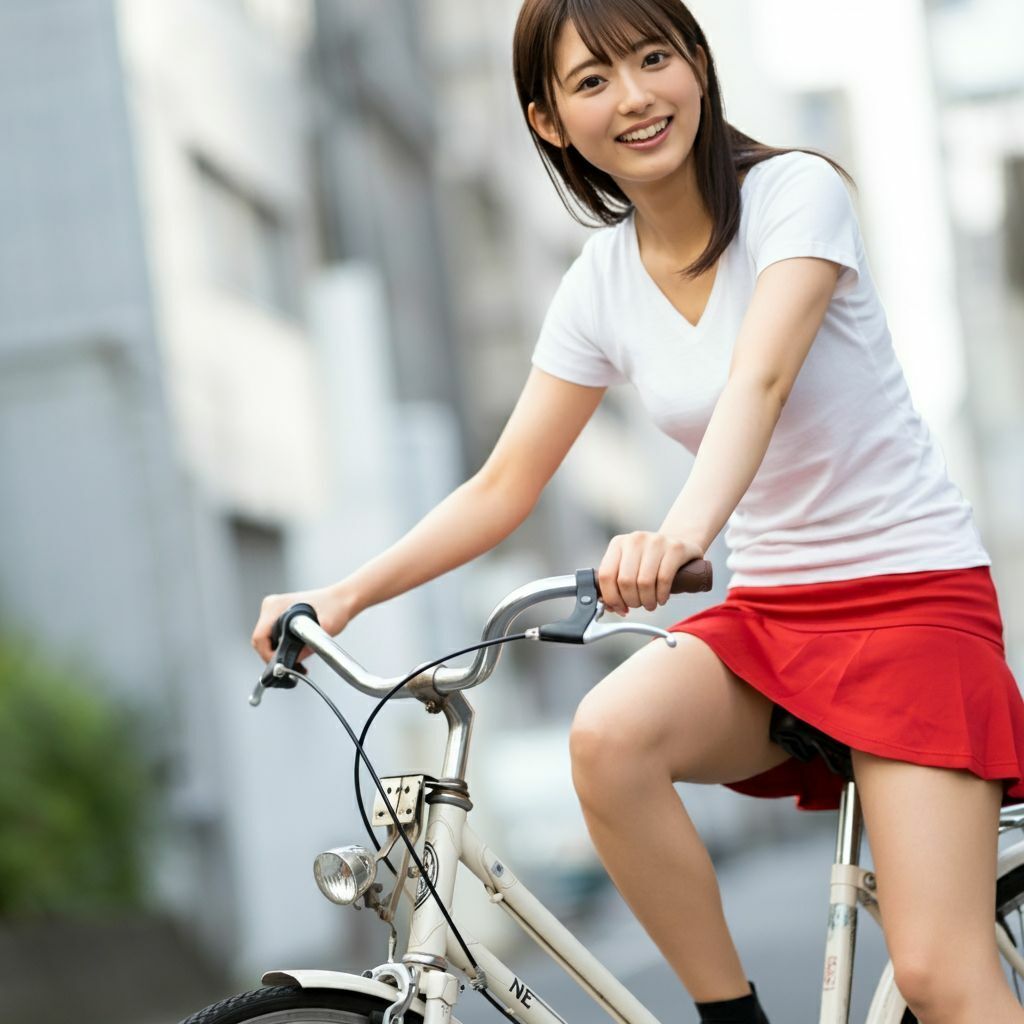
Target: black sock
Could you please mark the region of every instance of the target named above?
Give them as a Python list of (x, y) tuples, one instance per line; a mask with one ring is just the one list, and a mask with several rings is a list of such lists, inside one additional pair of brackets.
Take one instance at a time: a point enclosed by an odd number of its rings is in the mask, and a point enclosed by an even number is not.
[(759, 1002), (754, 984), (748, 980), (751, 990), (749, 994), (738, 998), (711, 1002), (695, 1003), (702, 1024), (770, 1024)]

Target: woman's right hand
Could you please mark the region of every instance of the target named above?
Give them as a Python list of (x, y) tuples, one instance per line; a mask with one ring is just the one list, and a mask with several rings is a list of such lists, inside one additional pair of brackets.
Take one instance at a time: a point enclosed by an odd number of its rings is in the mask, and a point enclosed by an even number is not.
[[(268, 663), (275, 652), (271, 642), (271, 632), (276, 621), (291, 605), (298, 603), (307, 603), (315, 609), (321, 627), (331, 636), (337, 636), (356, 614), (356, 608), (347, 593), (336, 584), (327, 587), (301, 592), (267, 595), (262, 602), (259, 617), (251, 638), (252, 645), (263, 660)], [(300, 660), (308, 656), (311, 650), (305, 647), (300, 655)]]

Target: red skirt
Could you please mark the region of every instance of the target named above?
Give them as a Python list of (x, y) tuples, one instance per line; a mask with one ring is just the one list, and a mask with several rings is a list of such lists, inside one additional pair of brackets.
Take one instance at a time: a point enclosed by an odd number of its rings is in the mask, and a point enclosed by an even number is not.
[[(1024, 800), (1024, 700), (1006, 662), (997, 596), (987, 566), (964, 569), (891, 574), (818, 584), (731, 588), (724, 603), (705, 609), (669, 628), (701, 638), (735, 674), (797, 717), (852, 748), (895, 760), (969, 770), (983, 779), (1003, 780), (1003, 805)], [(836, 809), (845, 782), (817, 755), (805, 764), (794, 757), (752, 778), (726, 785), (735, 791), (758, 797), (796, 796), (797, 807), (804, 810)]]

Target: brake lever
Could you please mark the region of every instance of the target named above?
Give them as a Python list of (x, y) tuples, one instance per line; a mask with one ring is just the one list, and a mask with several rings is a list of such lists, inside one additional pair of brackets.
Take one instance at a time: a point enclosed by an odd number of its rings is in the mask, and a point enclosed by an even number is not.
[[(250, 706), (257, 707), (261, 704), (263, 693), (271, 687), (292, 688), (296, 685), (296, 680), (289, 675), (294, 672), (304, 675), (309, 674), (304, 666), (297, 663), (294, 669), (289, 670), (280, 662), (273, 660), (266, 667), (254, 687), (249, 699)], [(279, 679), (287, 681), (279, 683), (273, 681)]]
[(605, 607), (599, 595), (594, 569), (576, 571), (577, 589), (576, 605), (570, 616), (562, 621), (531, 628), (525, 631), (526, 638), (541, 641), (580, 644), (592, 643), (618, 633), (630, 633), (663, 638), (670, 647), (676, 647), (676, 637), (659, 627), (641, 623), (629, 623), (598, 625), (597, 621), (604, 615)]
[(541, 630), (545, 627), (536, 627), (526, 630), (526, 639), (547, 640), (555, 642), (576, 642), (587, 644), (604, 639), (612, 635), (630, 633), (664, 639), (669, 647), (675, 648), (678, 639), (671, 633), (653, 625), (641, 623), (630, 623), (598, 624), (597, 620), (601, 618), (605, 610), (603, 603), (599, 599), (595, 615), (582, 633), (580, 640), (563, 640), (541, 635)]
[(259, 706), (264, 691), (269, 687), (290, 688), (297, 686), (293, 673), (307, 674), (305, 667), (297, 661), (303, 646), (303, 642), (289, 633), (288, 626), (292, 618), (301, 615), (311, 617), (315, 623), (319, 621), (315, 609), (307, 603), (298, 603), (289, 607), (276, 621), (272, 630), (271, 641), (275, 648), (274, 656), (264, 669), (249, 698), (249, 704), (254, 707)]
[(612, 635), (623, 633), (630, 633), (655, 637), (659, 637), (665, 640), (668, 646), (674, 648), (677, 644), (677, 638), (671, 633), (653, 625), (642, 623), (625, 623), (598, 624), (597, 620), (601, 618), (605, 610), (603, 603), (599, 601), (599, 610), (584, 632), (582, 642), (585, 644), (598, 641)]

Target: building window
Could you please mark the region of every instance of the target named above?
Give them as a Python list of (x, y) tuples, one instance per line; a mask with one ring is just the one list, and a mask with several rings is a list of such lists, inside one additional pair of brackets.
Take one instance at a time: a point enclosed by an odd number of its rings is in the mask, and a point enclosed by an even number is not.
[(289, 316), (296, 316), (299, 307), (292, 240), (281, 218), (270, 205), (243, 188), (203, 157), (196, 157), (195, 161), (200, 193), (200, 210), (205, 238), (206, 264), (211, 279), (219, 285), (271, 309)]
[(243, 625), (251, 629), (256, 621), (263, 598), (269, 594), (278, 593), (286, 589), (286, 566), (284, 533), (281, 528), (257, 522), (236, 515), (228, 520), (235, 557), (238, 605)]

